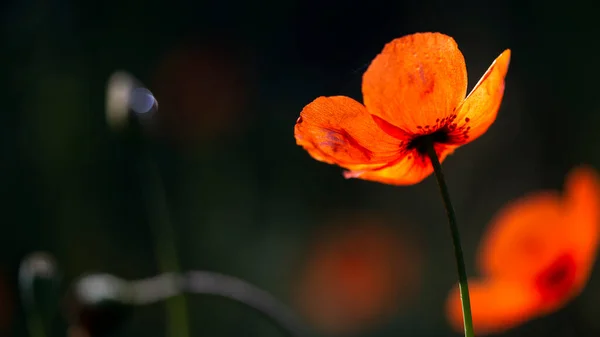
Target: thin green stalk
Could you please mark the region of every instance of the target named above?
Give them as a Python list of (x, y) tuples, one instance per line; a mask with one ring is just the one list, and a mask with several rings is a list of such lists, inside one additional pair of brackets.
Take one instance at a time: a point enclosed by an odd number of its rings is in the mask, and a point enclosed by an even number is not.
[(455, 258), (457, 266), (459, 282), (459, 288), (461, 300), (464, 326), (465, 337), (474, 337), (474, 333), (467, 277), (466, 269), (462, 249), (456, 216), (445, 180), (442, 168), (432, 142), (428, 142), (427, 146), (427, 153), (431, 161), (441, 194), (446, 211), (454, 247)]
[(27, 315), (27, 326), (30, 337), (45, 337), (47, 336), (41, 316), (37, 308), (33, 308)]
[[(154, 237), (156, 254), (159, 268), (161, 272), (172, 272), (176, 273), (180, 272), (180, 265), (176, 248), (175, 237), (165, 196), (165, 192), (159, 170), (155, 162), (150, 159), (150, 154), (146, 152), (144, 163), (141, 167), (142, 181), (142, 185), (146, 199), (149, 216), (148, 220)], [(166, 301), (168, 337), (190, 337), (186, 300), (184, 296), (180, 295), (169, 299)]]

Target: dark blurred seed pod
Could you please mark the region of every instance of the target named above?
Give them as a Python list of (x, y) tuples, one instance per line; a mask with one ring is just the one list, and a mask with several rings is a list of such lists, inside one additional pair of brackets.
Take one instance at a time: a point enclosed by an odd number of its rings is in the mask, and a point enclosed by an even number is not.
[(151, 91), (144, 87), (143, 84), (130, 74), (124, 71), (117, 71), (110, 76), (107, 83), (106, 92), (106, 116), (108, 125), (114, 130), (122, 130), (129, 124), (130, 118), (134, 118), (144, 125), (144, 127), (151, 127), (154, 115), (158, 108), (158, 103)]
[(28, 311), (36, 308), (41, 312), (49, 312), (56, 309), (59, 296), (60, 276), (57, 264), (53, 256), (45, 252), (34, 252), (25, 257), (20, 264), (19, 273), (19, 285), (22, 301), (25, 308)]
[(106, 336), (121, 327), (131, 316), (133, 309), (131, 301), (132, 289), (128, 282), (111, 275), (105, 274), (93, 274), (79, 278), (70, 288), (65, 301), (65, 313), (71, 327), (77, 327), (77, 329), (83, 330), (91, 337), (99, 337)]

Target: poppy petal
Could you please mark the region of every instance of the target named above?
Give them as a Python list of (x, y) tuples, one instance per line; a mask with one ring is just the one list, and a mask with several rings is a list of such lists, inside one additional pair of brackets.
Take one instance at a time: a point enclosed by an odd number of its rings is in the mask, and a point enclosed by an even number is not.
[(495, 60), (482, 77), (468, 96), (457, 110), (457, 117), (455, 122), (457, 125), (456, 132), (460, 133), (465, 137), (459, 137), (456, 139), (464, 139), (462, 144), (469, 142), (477, 138), (487, 131), (496, 118), (503, 96), (505, 84), (505, 78), (510, 61), (511, 51), (507, 49), (499, 56)]
[(587, 282), (590, 273), (595, 261), (600, 235), (600, 179), (597, 173), (593, 168), (586, 166), (582, 166), (572, 170), (567, 176), (565, 186), (565, 212), (568, 217), (568, 221), (563, 231), (565, 237), (570, 243), (574, 252), (578, 268), (575, 284), (583, 286)]
[(557, 253), (570, 248), (569, 244), (564, 240), (565, 224), (565, 219), (561, 206), (561, 201), (559, 195), (548, 191), (530, 195), (518, 199), (504, 207), (492, 220), (486, 233), (480, 244), (479, 263), (482, 273), (488, 277), (498, 277), (507, 278), (521, 282), (528, 283), (535, 278), (542, 268), (551, 264), (556, 257)]
[(382, 166), (397, 157), (400, 150), (400, 140), (388, 135), (380, 129), (362, 104), (348, 97), (342, 96), (334, 96), (332, 97), (319, 97), (304, 108), (295, 126), (295, 136), (297, 144), (303, 146), (314, 159), (332, 164), (336, 164), (349, 169), (361, 169)]
[(385, 45), (384, 49), (372, 62), (363, 76), (362, 90), (365, 104), (369, 112), (409, 133), (421, 133), (422, 128), (434, 126), (443, 119), (452, 115), (465, 96), (467, 87), (467, 74), (464, 58), (453, 38), (439, 33), (417, 33), (396, 39)]
[[(368, 168), (361, 170), (348, 171), (344, 174), (346, 178), (357, 178), (394, 185), (411, 185), (419, 183), (433, 173), (433, 168), (428, 158), (420, 154), (416, 151), (407, 151), (400, 160), (380, 168)], [(442, 145), (436, 145), (436, 151), (441, 162), (450, 154), (454, 151), (454, 147)]]
[(548, 314), (554, 312), (560, 308), (580, 292), (583, 288), (584, 283), (577, 283), (578, 275), (581, 275), (581, 269), (576, 260), (572, 251), (559, 251), (555, 253), (555, 259), (541, 268), (534, 268), (540, 270), (533, 280), (534, 289), (539, 297), (539, 308), (538, 310), (540, 314)]
[[(469, 280), (469, 291), (471, 302), (471, 309), (475, 334), (482, 335), (494, 333), (500, 333), (516, 326), (530, 319), (536, 312), (536, 295), (522, 283), (486, 280)], [(456, 331), (464, 331), (460, 295), (457, 285), (450, 293), (446, 305), (447, 318), (452, 326)]]

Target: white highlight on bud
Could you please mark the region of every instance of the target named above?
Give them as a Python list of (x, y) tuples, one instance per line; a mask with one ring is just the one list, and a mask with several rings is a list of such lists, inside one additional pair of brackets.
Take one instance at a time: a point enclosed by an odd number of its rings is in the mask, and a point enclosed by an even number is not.
[(111, 75), (107, 83), (106, 96), (106, 115), (107, 121), (110, 127), (116, 129), (121, 129), (127, 125), (130, 96), (131, 92), (134, 88), (135, 80), (131, 75), (123, 71), (117, 71)]
[(112, 129), (119, 130), (125, 127), (128, 123), (129, 115), (130, 111), (140, 115), (149, 113), (157, 109), (158, 103), (153, 95), (148, 89), (144, 88), (136, 78), (124, 71), (117, 71), (110, 76), (107, 83), (106, 92), (106, 114), (107, 122)]

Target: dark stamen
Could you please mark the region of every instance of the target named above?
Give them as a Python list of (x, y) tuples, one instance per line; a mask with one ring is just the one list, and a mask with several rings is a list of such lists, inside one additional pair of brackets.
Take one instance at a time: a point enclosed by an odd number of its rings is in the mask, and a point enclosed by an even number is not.
[(449, 138), (447, 130), (444, 128), (430, 134), (422, 135), (416, 137), (410, 141), (407, 147), (410, 150), (415, 149), (419, 154), (426, 155), (427, 153), (427, 148), (428, 144), (433, 143), (444, 143), (448, 142)]

